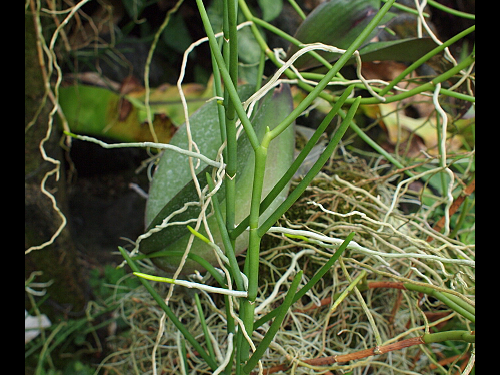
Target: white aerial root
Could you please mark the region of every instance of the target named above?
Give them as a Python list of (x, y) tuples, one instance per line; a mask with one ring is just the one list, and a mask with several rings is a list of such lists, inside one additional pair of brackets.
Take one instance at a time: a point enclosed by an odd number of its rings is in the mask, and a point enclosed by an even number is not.
[[(415, 253), (386, 253), (369, 249), (360, 245), (354, 241), (351, 241), (347, 247), (347, 249), (374, 257), (383, 263), (388, 266), (389, 264), (383, 258), (411, 258), (432, 260), (438, 262), (452, 264), (465, 265), (471, 267), (475, 267), (475, 261), (463, 259), (453, 259), (441, 257), (429, 254)], [(345, 240), (329, 237), (321, 234), (303, 230), (298, 230), (281, 227), (271, 227), (269, 231), (271, 233), (278, 233), (295, 236), (301, 236), (307, 238), (312, 243), (326, 248), (339, 247)]]

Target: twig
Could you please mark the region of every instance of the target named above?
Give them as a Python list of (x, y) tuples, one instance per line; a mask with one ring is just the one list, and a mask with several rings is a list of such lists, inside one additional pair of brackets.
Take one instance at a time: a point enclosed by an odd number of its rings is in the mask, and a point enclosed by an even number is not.
[[(412, 338), (400, 341), (395, 343), (359, 351), (343, 355), (337, 355), (312, 359), (301, 361), (303, 363), (313, 366), (328, 366), (337, 363), (348, 362), (353, 360), (357, 360), (371, 356), (384, 354), (396, 350), (400, 350), (407, 347), (424, 344), (423, 337), (419, 335), (419, 337)], [(262, 374), (266, 375), (280, 371), (285, 371), (291, 366), (286, 364), (281, 364), (264, 370)], [(253, 372), (252, 375), (256, 375), (258, 373)]]
[[(413, 346), (432, 343), (449, 339), (462, 340), (469, 342), (475, 342), (475, 335), (465, 331), (451, 331), (447, 337), (439, 337), (441, 333), (435, 334), (429, 334), (417, 337), (410, 338), (386, 345), (377, 346), (373, 348), (357, 351), (352, 353), (311, 359), (298, 362), (313, 366), (329, 366), (336, 363), (342, 363), (357, 360), (376, 355), (380, 355)], [(291, 366), (286, 364), (277, 365), (263, 371), (264, 375), (286, 370)]]
[(322, 366), (326, 366), (335, 363), (350, 362), (348, 361), (356, 360), (375, 355), (379, 355), (387, 353), (396, 350), (400, 350), (404, 348), (416, 345), (424, 344), (423, 335), (418, 337), (410, 338), (394, 343), (386, 345), (376, 347), (347, 354), (342, 355), (338, 355), (307, 360), (303, 361), (309, 365)]

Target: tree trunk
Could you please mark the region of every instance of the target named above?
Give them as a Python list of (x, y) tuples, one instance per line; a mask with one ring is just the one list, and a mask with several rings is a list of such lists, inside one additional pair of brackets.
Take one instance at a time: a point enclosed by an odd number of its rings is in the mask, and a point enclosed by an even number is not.
[[(48, 133), (49, 115), (53, 105), (49, 98), (45, 96), (45, 86), (37, 51), (37, 38), (33, 15), (27, 12), (25, 16), (25, 249), (40, 245), (51, 239), (61, 225), (62, 219), (56, 211), (50, 198), (41, 191), (41, 183), (46, 173), (54, 169), (57, 165), (41, 157), (40, 142)], [(39, 250), (33, 250), (25, 255), (25, 279), (34, 271), (41, 271), (43, 275), (36, 277), (35, 282), (54, 281), (47, 291), (49, 295), (48, 303), (41, 304), (40, 309), (50, 315), (61, 308), (67, 312), (77, 312), (82, 310), (85, 304), (84, 287), (77, 263), (76, 249), (68, 228), (64, 227), (52, 244)], [(48, 178), (45, 185), (47, 191), (54, 195), (57, 205), (64, 215), (67, 211), (67, 201), (63, 162), (64, 151), (60, 145), (61, 134), (55, 123), (49, 138), (44, 144), (44, 149), (47, 155), (56, 160), (61, 161), (60, 176), (57, 181), (55, 172)], [(28, 303), (27, 308), (31, 307)]]

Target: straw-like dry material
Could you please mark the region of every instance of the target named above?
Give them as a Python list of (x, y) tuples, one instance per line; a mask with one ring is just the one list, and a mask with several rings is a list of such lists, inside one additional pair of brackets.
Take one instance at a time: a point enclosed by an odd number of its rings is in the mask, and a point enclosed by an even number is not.
[[(345, 153), (343, 157), (330, 162), (300, 199), (264, 240), (261, 255), (261, 289), (256, 310), (258, 318), (279, 306), (295, 273), (300, 269), (304, 270), (303, 286), (350, 232), (355, 231), (356, 235), (341, 259), (309, 293), (293, 306), (274, 342), (262, 360), (263, 368), (272, 371), (289, 369), (294, 374), (313, 373), (323, 373), (336, 370), (353, 370), (353, 374), (410, 374), (431, 373), (433, 353), (442, 352), (442, 345), (419, 345), (418, 338), (427, 329), (456, 318), (466, 327), (468, 321), (438, 302), (413, 292), (394, 288), (400, 281), (424, 283), (445, 289), (473, 303), (474, 285), (474, 246), (449, 239), (433, 231), (430, 223), (426, 221), (434, 207), (417, 206), (421, 196), (406, 190), (407, 185), (397, 185), (406, 178), (403, 173), (377, 174), (387, 169), (359, 157)], [(108, 345), (114, 352), (103, 361), (102, 367), (118, 374), (152, 374), (152, 354), (162, 312), (143, 288), (139, 288), (120, 300), (120, 314), (131, 330), (109, 339)], [(206, 318), (221, 363), (227, 344), (224, 306), (222, 297), (200, 294)], [(174, 326), (167, 320), (155, 360), (158, 373), (172, 374), (180, 371), (178, 343), (181, 339)], [(176, 287), (177, 292), (168, 304), (201, 343), (204, 338), (194, 304), (193, 291)], [(203, 362), (187, 345), (190, 373), (211, 373)], [(314, 358), (333, 357), (357, 360), (322, 363)], [(266, 323), (255, 332), (254, 340), (258, 343), (270, 323)], [(161, 295), (166, 295), (168, 285), (157, 283)], [(468, 349), (466, 344), (457, 343), (457, 349), (464, 352)], [(355, 278), (365, 271), (366, 276), (353, 285)], [(376, 348), (391, 348), (388, 353)], [(405, 215), (402, 209), (415, 211)], [(404, 340), (410, 340), (400, 345), (396, 343)], [(340, 294), (349, 288), (351, 293)]]

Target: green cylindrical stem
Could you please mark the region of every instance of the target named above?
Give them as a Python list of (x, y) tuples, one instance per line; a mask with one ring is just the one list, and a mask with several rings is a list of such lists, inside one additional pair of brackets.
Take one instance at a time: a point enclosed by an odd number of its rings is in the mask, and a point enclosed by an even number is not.
[(240, 119), (251, 144), (254, 150), (259, 147), (260, 143), (256, 134), (239, 98), (235, 85), (232, 83), (231, 76), (225, 65), (224, 59), (220, 51), (205, 8), (202, 0), (196, 0), (202, 21), (209, 40), (211, 51), (216, 61), (225, 85), (225, 89), (228, 93), (235, 107), (235, 111)]
[[(237, 145), (236, 122), (236, 115), (235, 104), (227, 91), (225, 94), (225, 117), (227, 146), (226, 179), (226, 225), (228, 232), (233, 231), (235, 224), (235, 219), (236, 181), (235, 177), (237, 172)], [(224, 0), (224, 45), (226, 54), (225, 59), (232, 84), (237, 87), (238, 73), (238, 51), (236, 21), (236, 4), (235, 0)], [(234, 248), (234, 239), (232, 242)]]
[(247, 252), (247, 259), (245, 265), (245, 270), (249, 281), (248, 296), (248, 300), (252, 302), (255, 300), (257, 294), (258, 284), (258, 276), (260, 241), (261, 237), (258, 232), (260, 212), (260, 204), (262, 193), (265, 169), (267, 157), (267, 147), (261, 146), (255, 151), (255, 161), (254, 178), (252, 194), (252, 198), (249, 221), (250, 230), (249, 239), (249, 246)]
[(473, 306), (468, 305), (465, 301), (461, 300), (459, 302), (459, 298), (449, 293), (439, 291), (433, 288), (427, 286), (408, 283), (403, 283), (406, 289), (420, 292), (434, 297), (444, 303), (459, 314), (468, 319), (475, 324), (475, 310)]
[[(262, 214), (276, 198), (292, 178), (310, 152), (324, 132), (345, 101), (352, 92), (354, 87), (349, 85), (344, 92), (318, 127), (316, 131), (303, 148), (290, 167), (283, 176), (263, 200), (260, 205), (260, 213)], [(242, 221), (234, 231), (230, 234), (231, 238), (237, 238), (249, 225), (249, 216)]]
[[(248, 278), (248, 298), (241, 304), (241, 317), (246, 331), (250, 337), (253, 330), (255, 301), (258, 288), (259, 254), (261, 237), (257, 233), (260, 213), (259, 210), (263, 184), (265, 167), (267, 156), (267, 148), (260, 146), (255, 153), (255, 167), (250, 216), (250, 222), (249, 245), (247, 251), (247, 258), (245, 262), (244, 271)], [(248, 358), (248, 352), (249, 346), (244, 338), (239, 347), (237, 359), (243, 364)]]
[(448, 331), (429, 334), (422, 336), (422, 339), (426, 344), (446, 341), (450, 340), (465, 341), (469, 343), (475, 343), (475, 334), (471, 334), (471, 332), (467, 331), (451, 330), (453, 331)]
[(230, 63), (228, 67), (231, 78), (234, 85), (237, 85), (238, 77), (238, 50), (237, 27), (237, 6), (238, 4), (236, 0), (226, 0), (225, 2), (227, 7), (228, 21), (228, 33), (230, 49), (229, 62)]
[[(244, 290), (243, 282), (241, 274), (238, 265), (234, 249), (234, 241), (231, 241), (229, 235), (226, 225), (224, 222), (217, 195), (212, 198), (213, 208), (214, 206), (214, 212), (218, 225), (220, 229), (222, 241), (224, 245), (225, 250), (225, 254), (228, 259), (230, 264), (229, 271), (234, 280), (238, 290)], [(214, 190), (215, 186), (210, 175), (206, 175), (207, 180), (210, 190)]]
[(248, 374), (257, 364), (259, 360), (264, 354), (267, 349), (271, 343), (274, 337), (278, 331), (285, 317), (288, 310), (293, 302), (299, 284), (303, 274), (302, 270), (297, 273), (292, 282), (289, 289), (287, 294), (282, 304), (279, 309), (279, 312), (275, 319), (267, 331), (264, 337), (259, 345), (256, 349), (252, 356), (244, 367), (244, 373)]

